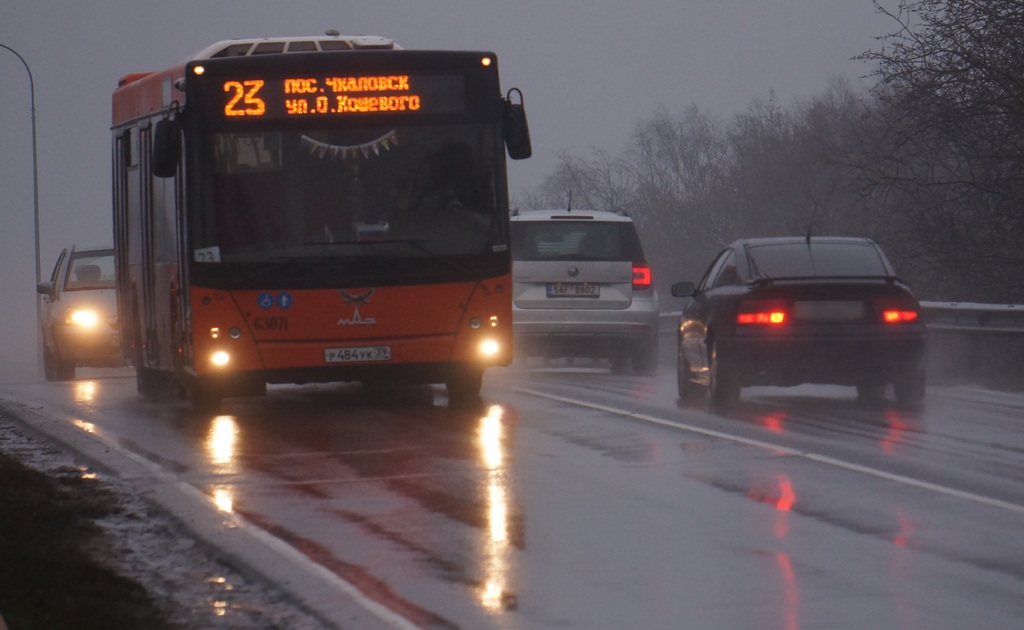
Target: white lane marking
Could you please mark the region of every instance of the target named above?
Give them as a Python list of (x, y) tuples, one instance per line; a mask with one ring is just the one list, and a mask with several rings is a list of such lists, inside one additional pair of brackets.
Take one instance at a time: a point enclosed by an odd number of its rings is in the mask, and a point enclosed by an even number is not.
[(801, 458), (815, 462), (938, 493), (1019, 514), (1024, 514), (1024, 505), (1017, 504), (901, 475), (811, 452), (799, 450), (763, 441), (690, 425), (675, 421), (595, 403), (546, 393), (534, 390), (520, 388), (518, 391), (531, 395), (622, 416), (657, 425), (729, 441), (782, 454)]

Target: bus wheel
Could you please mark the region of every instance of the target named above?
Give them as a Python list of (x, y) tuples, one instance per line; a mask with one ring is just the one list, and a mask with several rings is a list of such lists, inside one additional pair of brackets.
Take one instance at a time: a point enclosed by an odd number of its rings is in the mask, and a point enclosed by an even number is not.
[(450, 401), (455, 402), (463, 402), (472, 401), (479, 398), (482, 385), (483, 370), (478, 368), (463, 368), (455, 371), (447, 380), (446, 385)]
[(201, 410), (215, 410), (219, 408), (223, 395), (219, 387), (215, 384), (199, 378), (191, 378), (186, 385), (186, 389), (187, 399), (194, 408)]
[(152, 400), (164, 399), (170, 392), (170, 378), (167, 374), (155, 369), (143, 367), (136, 367), (137, 390), (144, 398)]
[(266, 396), (267, 390), (267, 384), (263, 381), (253, 380), (245, 382), (240, 388), (237, 395), (243, 397), (262, 397)]

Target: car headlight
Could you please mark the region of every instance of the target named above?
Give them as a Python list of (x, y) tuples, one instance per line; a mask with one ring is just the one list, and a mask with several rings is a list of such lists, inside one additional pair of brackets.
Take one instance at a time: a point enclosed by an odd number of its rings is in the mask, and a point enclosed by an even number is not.
[(480, 354), (485, 357), (492, 357), (498, 354), (501, 348), (501, 347), (498, 341), (491, 339), (486, 339), (480, 343), (479, 348)]
[(95, 311), (88, 309), (76, 309), (69, 309), (66, 313), (66, 322), (67, 324), (83, 328), (88, 328), (95, 327), (99, 321), (99, 316)]

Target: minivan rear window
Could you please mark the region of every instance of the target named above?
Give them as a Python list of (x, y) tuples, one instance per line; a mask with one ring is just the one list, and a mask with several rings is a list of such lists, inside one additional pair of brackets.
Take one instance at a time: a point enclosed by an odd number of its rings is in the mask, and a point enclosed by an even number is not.
[(512, 223), (512, 251), (514, 260), (533, 261), (558, 260), (595, 260), (643, 262), (643, 254), (633, 223), (625, 222), (541, 221), (518, 221)]

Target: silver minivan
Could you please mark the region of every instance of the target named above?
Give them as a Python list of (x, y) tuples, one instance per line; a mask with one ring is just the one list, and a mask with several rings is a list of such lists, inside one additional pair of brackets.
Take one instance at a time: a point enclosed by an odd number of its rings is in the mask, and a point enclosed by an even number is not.
[(513, 270), (513, 320), (516, 356), (567, 357), (589, 357), (610, 360), (613, 372), (624, 372), (631, 363), (635, 373), (652, 375), (657, 371), (659, 301), (633, 220), (624, 213), (573, 209), (513, 212), (511, 219)]

